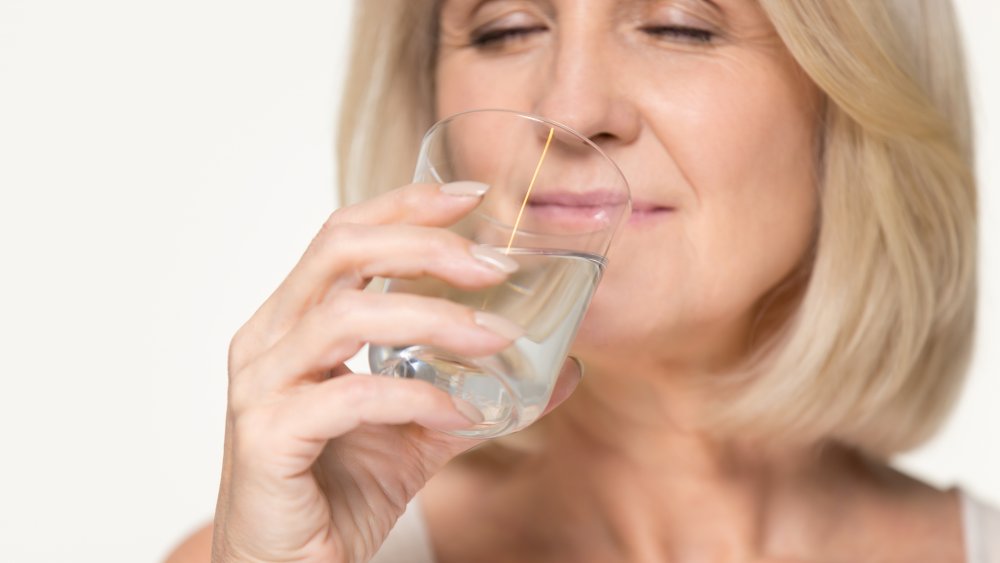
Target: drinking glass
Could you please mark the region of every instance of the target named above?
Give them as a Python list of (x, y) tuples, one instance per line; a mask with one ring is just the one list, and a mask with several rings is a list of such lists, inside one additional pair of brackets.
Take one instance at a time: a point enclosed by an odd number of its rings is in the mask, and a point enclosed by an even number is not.
[(479, 244), (491, 247), (516, 261), (520, 268), (498, 286), (472, 291), (458, 289), (432, 277), (388, 280), (384, 290), (440, 297), (506, 318), (524, 329), (525, 334), (499, 353), (484, 357), (464, 357), (421, 343), (394, 347), (370, 345), (369, 360), (373, 374), (424, 380), (477, 407), (486, 419), (472, 428), (453, 432), (460, 436), (493, 437), (520, 430), (539, 417), (550, 398), (556, 379), (606, 264), (606, 254), (615, 231), (631, 209), (627, 182), (616, 164), (592, 141), (566, 126), (538, 116), (506, 110), (473, 110), (448, 117), (431, 127), (423, 138), (413, 182), (477, 181), (490, 186), (476, 209), (450, 229)]

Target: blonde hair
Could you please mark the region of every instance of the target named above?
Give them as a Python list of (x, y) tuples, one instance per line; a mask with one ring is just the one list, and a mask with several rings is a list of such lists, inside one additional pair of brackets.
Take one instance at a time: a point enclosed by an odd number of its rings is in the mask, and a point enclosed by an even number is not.
[(437, 35), (438, 0), (360, 0), (355, 3), (351, 61), (344, 84), (337, 141), (338, 185), (341, 204), (353, 203), (410, 182), (422, 134), (433, 124), (433, 85)]
[[(832, 439), (882, 457), (917, 446), (936, 430), (955, 402), (970, 358), (976, 299), (976, 200), (970, 115), (962, 52), (952, 5), (945, 0), (759, 0), (794, 59), (825, 95), (818, 177), (821, 194), (819, 231), (795, 307), (749, 360), (742, 377), (727, 378), (731, 382), (712, 422), (714, 429), (753, 434), (762, 439), (816, 443)], [(363, 0), (356, 3), (354, 49), (342, 110), (338, 149), (342, 203), (351, 203), (408, 181), (420, 134), (433, 120), (433, 80), (438, 2)]]

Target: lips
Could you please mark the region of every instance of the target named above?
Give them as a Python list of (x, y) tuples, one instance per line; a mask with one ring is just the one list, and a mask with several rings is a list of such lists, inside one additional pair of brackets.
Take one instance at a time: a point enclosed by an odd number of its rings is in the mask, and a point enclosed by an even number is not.
[(574, 228), (581, 230), (594, 230), (602, 228), (616, 221), (627, 208), (628, 200), (626, 195), (605, 190), (593, 190), (588, 192), (546, 191), (532, 194), (528, 201), (528, 207), (535, 217), (550, 224), (574, 225)]
[[(529, 200), (528, 204), (532, 211), (549, 220), (577, 221), (601, 219), (608, 221), (616, 212), (620, 211), (626, 200), (623, 195), (602, 190), (596, 190), (584, 193), (564, 192), (550, 192), (533, 195)], [(638, 223), (661, 217), (673, 211), (674, 207), (644, 200), (632, 201), (629, 223)]]

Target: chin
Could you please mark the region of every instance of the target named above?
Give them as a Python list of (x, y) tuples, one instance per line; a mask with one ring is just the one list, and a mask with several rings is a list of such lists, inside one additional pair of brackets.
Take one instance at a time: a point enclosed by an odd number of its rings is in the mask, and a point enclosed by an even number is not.
[(604, 307), (605, 303), (596, 302), (591, 305), (580, 326), (573, 344), (573, 350), (582, 356), (614, 356), (618, 357), (637, 353), (648, 348), (651, 339), (650, 332), (646, 329), (650, 323), (634, 317), (636, 315), (622, 314), (622, 310), (610, 306)]

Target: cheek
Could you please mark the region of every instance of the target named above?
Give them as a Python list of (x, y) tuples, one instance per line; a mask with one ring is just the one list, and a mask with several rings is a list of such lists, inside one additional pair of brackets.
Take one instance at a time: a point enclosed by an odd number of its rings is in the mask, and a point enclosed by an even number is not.
[(714, 303), (729, 303), (738, 308), (750, 307), (794, 268), (808, 248), (814, 235), (818, 198), (815, 176), (815, 122), (810, 99), (804, 96), (795, 79), (779, 71), (753, 73), (754, 80), (747, 80), (739, 96), (717, 89), (707, 126), (702, 128), (704, 144), (678, 156), (698, 200), (694, 212), (685, 224), (698, 261), (696, 268), (703, 272), (707, 299)]
[(532, 63), (521, 59), (503, 60), (484, 60), (466, 52), (455, 52), (442, 57), (438, 60), (435, 78), (436, 84), (436, 119), (473, 109), (497, 108), (529, 111), (532, 105), (529, 93), (521, 85), (531, 83)]
[[(730, 320), (746, 316), (760, 299), (794, 269), (808, 249), (815, 233), (818, 196), (815, 185), (815, 121), (816, 94), (789, 64), (769, 58), (714, 62), (692, 69), (677, 68), (669, 81), (659, 76), (634, 90), (659, 93), (642, 101), (647, 125), (657, 143), (647, 140), (641, 159), (626, 155), (640, 183), (648, 182), (652, 189), (680, 194), (681, 206), (676, 216), (652, 228), (631, 228), (620, 237), (619, 247), (639, 248), (643, 251), (624, 250), (608, 272), (608, 295), (599, 297), (631, 300), (636, 318), (660, 316), (660, 321), (684, 325)], [(648, 306), (649, 302), (663, 303), (658, 312)], [(627, 276), (644, 283), (627, 284)], [(639, 161), (663, 164), (642, 166)]]

